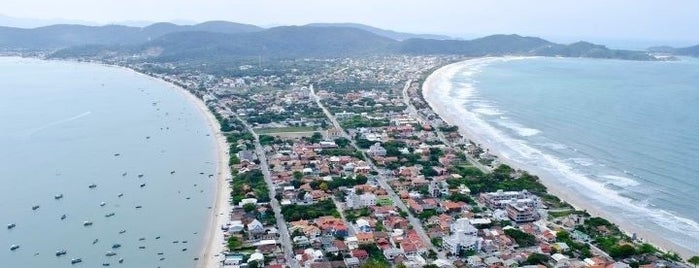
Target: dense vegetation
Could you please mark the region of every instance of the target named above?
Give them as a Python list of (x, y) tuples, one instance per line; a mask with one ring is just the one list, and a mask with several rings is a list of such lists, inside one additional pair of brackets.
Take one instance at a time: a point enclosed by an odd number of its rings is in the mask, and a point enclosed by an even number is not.
[(292, 204), (283, 206), (281, 211), (286, 221), (295, 221), (303, 219), (307, 219), (308, 220), (317, 218), (323, 216), (328, 216), (341, 217), (337, 209), (332, 201), (328, 199), (311, 204), (307, 205), (296, 204)]
[(354, 117), (340, 121), (341, 126), (346, 129), (356, 128), (369, 127), (381, 127), (388, 126), (390, 123), (388, 119), (366, 119), (361, 116), (357, 115)]
[(390, 263), (388, 262), (386, 258), (383, 254), (382, 250), (378, 248), (376, 244), (372, 244), (368, 245), (360, 245), (360, 247), (359, 248), (364, 250), (368, 252), (369, 258), (369, 262), (379, 265), (379, 267), (390, 267)]
[(577, 255), (587, 258), (592, 256), (589, 244), (584, 243), (575, 241), (571, 238), (570, 233), (564, 230), (560, 230), (556, 235), (558, 242), (562, 242), (567, 244), (571, 248), (571, 252), (563, 252), (571, 257)]
[(233, 190), (231, 193), (231, 201), (236, 204), (240, 202), (243, 198), (252, 197), (257, 198), (258, 202), (268, 202), (270, 201), (268, 189), (261, 171), (257, 169), (243, 173), (234, 174), (234, 177), (231, 181), (231, 185)]
[(517, 244), (521, 247), (527, 247), (536, 245), (536, 238), (535, 236), (521, 231), (517, 229), (508, 229), (504, 230), (505, 234), (515, 240)]
[(530, 192), (540, 196), (547, 195), (547, 190), (545, 186), (539, 182), (538, 177), (532, 175), (523, 171), (517, 178), (512, 176), (515, 171), (510, 167), (506, 165), (501, 165), (494, 169), (492, 173), (485, 174), (476, 168), (468, 166), (460, 166), (453, 169), (452, 171), (462, 176), (462, 179), (450, 179), (446, 182), (452, 187), (457, 187), (462, 183), (471, 189), (471, 193), (476, 194), (486, 192), (493, 192), (501, 189), (507, 191), (518, 191), (526, 189)]

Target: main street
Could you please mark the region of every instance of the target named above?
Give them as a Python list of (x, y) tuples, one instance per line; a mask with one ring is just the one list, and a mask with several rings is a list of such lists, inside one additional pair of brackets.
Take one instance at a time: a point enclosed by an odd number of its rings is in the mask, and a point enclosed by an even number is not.
[(278, 201), (275, 197), (276, 193), (274, 184), (271, 179), (270, 171), (265, 151), (259, 141), (259, 136), (246, 121), (242, 120), (237, 114), (236, 118), (244, 124), (246, 128), (253, 136), (255, 149), (260, 161), (260, 168), (262, 172), (269, 191), (270, 200), (270, 204), (272, 207), (280, 234), (280, 243), (284, 251), (285, 257), (288, 263), (287, 264), (292, 268), (300, 268), (299, 264), (294, 257), (294, 253), (288, 228), (286, 222), (281, 213), (281, 207)]
[[(379, 174), (377, 181), (381, 188), (387, 191), (394, 204), (403, 211), (408, 212), (408, 219), (410, 223), (426, 247), (435, 251), (440, 259), (447, 259), (443, 252), (434, 247), (430, 239), (427, 235), (421, 222), (411, 214), (406, 206), (388, 183), (384, 179), (383, 174)], [(362, 154), (366, 161), (373, 170), (380, 171), (373, 162), (371, 158), (366, 155), (366, 153), (357, 146), (353, 138), (348, 135), (336, 119), (322, 103), (320, 99), (316, 94), (312, 84), (309, 86), (312, 98), (314, 98), (317, 104), (323, 111), (336, 129), (340, 130), (344, 138), (348, 139), (353, 147)]]

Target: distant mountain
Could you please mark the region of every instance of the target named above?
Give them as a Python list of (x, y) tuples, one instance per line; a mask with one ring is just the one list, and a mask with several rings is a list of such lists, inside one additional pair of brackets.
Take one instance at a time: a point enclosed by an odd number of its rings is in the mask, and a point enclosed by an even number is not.
[(693, 46), (680, 48), (676, 48), (668, 46), (662, 46), (652, 47), (648, 48), (648, 51), (654, 53), (658, 53), (671, 54), (675, 55), (684, 56), (699, 57), (699, 45), (695, 45)]
[(158, 23), (145, 27), (133, 27), (116, 25), (92, 26), (61, 24), (28, 29), (5, 27), (0, 27), (0, 48), (23, 50), (50, 50), (77, 46), (98, 45), (112, 45), (117, 46), (141, 44), (168, 34), (178, 32), (199, 31), (221, 33), (239, 33), (261, 31), (265, 29), (252, 25), (218, 21), (212, 21), (194, 25), (178, 25), (170, 23)]
[(402, 41), (407, 39), (416, 38), (428, 39), (443, 40), (454, 39), (446, 35), (423, 34), (417, 34), (398, 32), (390, 30), (382, 29), (375, 27), (362, 24), (354, 23), (312, 23), (304, 26), (319, 27), (333, 27), (354, 28), (364, 30), (372, 33), (399, 41)]
[(205, 57), (213, 60), (234, 57), (255, 57), (260, 56), (278, 58), (318, 57), (330, 57), (360, 55), (366, 55), (385, 52), (387, 47), (397, 41), (361, 30), (350, 28), (330, 28), (285, 26), (272, 28), (261, 32), (234, 34), (228, 34), (205, 32), (182, 32), (170, 34), (139, 46), (142, 51), (162, 51), (155, 58), (159, 60), (200, 60)]
[[(103, 59), (119, 57), (143, 60), (164, 61), (220, 62), (230, 59), (266, 57), (282, 59), (316, 57), (335, 57), (398, 54), (426, 55), (435, 54), (445, 54), (471, 56), (529, 55), (628, 59), (633, 60), (656, 60), (648, 52), (616, 50), (583, 41), (567, 45), (554, 43), (540, 38), (515, 35), (494, 35), (471, 40), (444, 40), (417, 38), (398, 40), (412, 35), (393, 32), (358, 24), (348, 24), (353, 27), (341, 27), (345, 24), (314, 24), (310, 26), (285, 26), (266, 29), (251, 25), (219, 21), (212, 21), (194, 25), (178, 25), (171, 23), (157, 23), (144, 27), (133, 27), (114, 25), (103, 26), (57, 25), (28, 29), (0, 27), (0, 51), (53, 51), (52, 57), (63, 58), (99, 58)], [(692, 48), (676, 49), (690, 56)]]
[(420, 39), (410, 39), (402, 42), (398, 45), (397, 50), (402, 53), (413, 54), (459, 54), (471, 56), (496, 55), (507, 54), (530, 54), (533, 50), (550, 45), (555, 44), (539, 38), (531, 37), (524, 37), (517, 35), (494, 35), (467, 41), (459, 40), (442, 40)]
[(494, 35), (467, 41), (453, 40), (409, 39), (398, 44), (397, 51), (409, 54), (458, 54), (477, 57), (478, 56), (519, 55), (548, 56), (577, 57), (602, 58), (611, 58), (635, 60), (652, 60), (656, 59), (647, 53), (638, 51), (613, 50), (606, 47), (585, 42), (579, 42), (568, 45), (558, 44), (536, 37), (527, 37), (516, 35)]
[(686, 47), (682, 48), (678, 48), (675, 50), (675, 54), (682, 55), (686, 56), (699, 57), (699, 45), (695, 45), (695, 46)]
[(33, 28), (46, 26), (60, 24), (75, 24), (95, 26), (99, 23), (80, 20), (57, 19), (36, 19), (13, 17), (0, 14), (0, 26), (8, 27), (25, 28)]
[(160, 36), (171, 33), (197, 31), (217, 33), (229, 33), (227, 34), (239, 33), (256, 32), (265, 30), (265, 29), (254, 25), (237, 23), (222, 21), (209, 21), (203, 23), (192, 25), (178, 25), (171, 23), (157, 23), (144, 27), (141, 31), (154, 35)]
[(546, 56), (575, 57), (596, 58), (618, 59), (635, 60), (655, 60), (655, 57), (646, 52), (625, 50), (610, 49), (604, 46), (581, 41), (567, 45), (556, 44), (540, 48), (533, 51), (533, 55)]

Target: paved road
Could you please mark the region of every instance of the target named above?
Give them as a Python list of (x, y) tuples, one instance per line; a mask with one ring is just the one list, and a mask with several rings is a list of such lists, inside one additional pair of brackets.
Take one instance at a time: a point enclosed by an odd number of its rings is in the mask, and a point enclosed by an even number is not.
[(349, 236), (354, 236), (356, 232), (352, 223), (346, 220), (344, 212), (341, 205), (336, 199), (334, 196), (331, 196), (331, 199), (336, 207), (338, 208), (338, 213), (339, 211), (342, 220), (346, 223), (348, 223), (348, 232)]
[[(440, 259), (446, 259), (446, 256), (431, 244), (431, 240), (427, 235), (421, 222), (410, 213), (407, 207), (398, 196), (392, 188), (384, 179), (384, 175), (382, 173), (377, 180), (381, 188), (385, 189), (395, 205), (403, 211), (408, 212), (408, 216), (407, 218), (418, 234), (426, 247), (435, 251)], [(317, 104), (331, 121), (335, 128), (341, 130), (343, 136), (350, 141), (352, 146), (362, 154), (371, 168), (377, 171), (379, 170), (365, 152), (358, 147), (354, 141), (354, 139), (347, 134), (336, 119), (321, 102), (320, 98), (316, 95), (312, 83), (310, 86), (311, 95), (315, 100)]]
[(278, 201), (275, 197), (276, 193), (274, 184), (271, 179), (270, 171), (266, 155), (262, 146), (259, 142), (259, 135), (255, 133), (248, 123), (236, 115), (237, 118), (244, 124), (248, 131), (250, 131), (254, 138), (255, 149), (260, 161), (260, 167), (267, 185), (269, 189), (270, 203), (274, 212), (280, 235), (280, 242), (284, 252), (289, 267), (294, 268), (300, 268), (299, 264), (294, 257), (294, 253), (288, 228), (286, 222), (281, 213), (281, 207)]

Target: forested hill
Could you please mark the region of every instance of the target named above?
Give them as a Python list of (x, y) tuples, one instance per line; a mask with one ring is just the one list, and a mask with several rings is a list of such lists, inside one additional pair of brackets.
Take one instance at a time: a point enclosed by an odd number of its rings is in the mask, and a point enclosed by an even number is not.
[(213, 21), (190, 26), (165, 23), (158, 23), (145, 27), (131, 27), (115, 25), (100, 26), (56, 25), (31, 29), (0, 27), (0, 51), (37, 51), (48, 52), (53, 58), (90, 58), (127, 57), (134, 59), (165, 62), (176, 61), (193, 61), (200, 62), (259, 57), (284, 59), (291, 58), (363, 56), (395, 54), (417, 55), (442, 54), (473, 56), (523, 55), (606, 58), (637, 60), (655, 60), (648, 52), (636, 51), (614, 50), (606, 47), (585, 42), (569, 44), (558, 44), (540, 38), (515, 35), (494, 35), (471, 40), (449, 40), (422, 38), (401, 39), (406, 37), (425, 36), (400, 33), (358, 24), (321, 24), (314, 26), (285, 26), (266, 29), (251, 25), (219, 21)]

